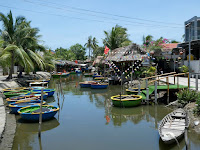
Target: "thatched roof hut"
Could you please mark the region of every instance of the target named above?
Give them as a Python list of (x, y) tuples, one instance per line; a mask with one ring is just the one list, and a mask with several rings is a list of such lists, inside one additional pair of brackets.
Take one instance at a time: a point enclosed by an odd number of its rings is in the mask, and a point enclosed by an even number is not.
[(94, 61), (93, 64), (93, 65), (98, 64), (104, 64), (105, 62), (104, 56), (97, 56)]
[(125, 47), (121, 47), (113, 50), (110, 52), (109, 53), (109, 54), (106, 59), (109, 60), (116, 62), (124, 62), (138, 60), (143, 58), (141, 57), (146, 57), (146, 51), (145, 51), (138, 45), (134, 43), (130, 45)]

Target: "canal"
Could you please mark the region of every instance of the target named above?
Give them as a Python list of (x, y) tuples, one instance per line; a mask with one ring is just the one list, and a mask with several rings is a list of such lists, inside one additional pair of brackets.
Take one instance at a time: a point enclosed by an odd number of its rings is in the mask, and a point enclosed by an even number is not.
[[(111, 96), (119, 94), (121, 90), (125, 91), (125, 89), (118, 85), (111, 85), (106, 89), (101, 89), (97, 90), (84, 88), (80, 88), (78, 84), (81, 81), (88, 80), (92, 80), (92, 78), (86, 78), (81, 75), (70, 75), (68, 78), (52, 79), (50, 82), (49, 88), (55, 88), (56, 92), (53, 97), (47, 99), (48, 104), (58, 106), (58, 96), (59, 98), (60, 111), (56, 115), (54, 119), (42, 123), (42, 129), (41, 140), (38, 139), (38, 123), (28, 123), (21, 120), (19, 115), (16, 115), (17, 127), (12, 150), (37, 150), (41, 149), (46, 150), (66, 150), (64, 149), (73, 150), (126, 150), (167, 150), (172, 149), (174, 150), (185, 149), (185, 143), (183, 138), (178, 146), (177, 144), (170, 145), (166, 145), (161, 141), (157, 130), (159, 123), (164, 116), (172, 111), (172, 110), (161, 105), (150, 106), (144, 105), (132, 108), (119, 108), (113, 107), (110, 98)], [(189, 149), (194, 150), (200, 150), (200, 138), (191, 128), (188, 133), (189, 141)]]

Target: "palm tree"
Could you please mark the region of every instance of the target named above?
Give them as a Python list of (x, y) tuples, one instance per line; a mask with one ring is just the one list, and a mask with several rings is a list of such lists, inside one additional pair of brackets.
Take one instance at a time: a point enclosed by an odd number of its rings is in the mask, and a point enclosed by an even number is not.
[(94, 52), (98, 47), (98, 43), (97, 45), (98, 42), (95, 37), (92, 39), (92, 46), (93, 52), (92, 53), (94, 58)]
[(105, 36), (106, 36), (104, 40), (103, 38), (103, 41), (104, 45), (105, 45), (112, 50), (120, 47), (129, 45), (131, 42), (128, 38), (127, 29), (122, 27), (118, 25), (115, 26), (115, 28), (114, 26), (110, 32), (104, 31)]
[(39, 50), (44, 52), (45, 48), (44, 47), (38, 44), (40, 35), (38, 35), (39, 29), (35, 28), (31, 28), (30, 24), (30, 20), (28, 23), (25, 18), (20, 16), (16, 18), (14, 22), (12, 15), (11, 10), (7, 16), (1, 13), (0, 14), (0, 21), (2, 21), (3, 25), (3, 30), (0, 31), (0, 35), (2, 38), (3, 42), (2, 46), (4, 49), (1, 54), (0, 56), (0, 60), (3, 62), (7, 62), (9, 61), (11, 63), (7, 63), (10, 65), (10, 70), (8, 78), (11, 80), (14, 66), (15, 62), (16, 64), (17, 62), (20, 67), (21, 65), (20, 74), (22, 74), (22, 67), (24, 67), (26, 72), (30, 72), (30, 71), (34, 70), (35, 66), (39, 66), (39, 68), (43, 70), (44, 68), (44, 63), (40, 55), (39, 55), (35, 52)]
[(92, 40), (92, 36), (89, 36), (88, 39), (87, 44), (86, 42), (84, 46), (89, 49), (89, 60), (90, 58), (91, 60), (90, 55), (91, 48), (93, 44)]

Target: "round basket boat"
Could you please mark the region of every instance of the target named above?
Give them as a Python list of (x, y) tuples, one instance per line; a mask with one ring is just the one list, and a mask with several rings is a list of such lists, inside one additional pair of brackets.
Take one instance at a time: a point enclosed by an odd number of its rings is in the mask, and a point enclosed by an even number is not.
[[(40, 105), (41, 101), (39, 100), (22, 100), (24, 101), (16, 102), (9, 104), (10, 110), (11, 108), (11, 113), (17, 114), (18, 109), (20, 109), (20, 108), (34, 105)], [(46, 102), (43, 102), (44, 105)]]
[(30, 95), (27, 95), (23, 96), (18, 96), (7, 98), (6, 100), (8, 104), (15, 102), (18, 102), (26, 100), (40, 100), (40, 97), (38, 96)]
[(30, 87), (17, 87), (15, 88), (9, 88), (3, 89), (3, 93), (10, 92), (18, 92), (24, 90), (28, 90), (29, 91), (33, 89)]
[(140, 105), (141, 105), (142, 96), (138, 95), (123, 95), (119, 96), (121, 95), (115, 95), (117, 96), (113, 96), (111, 97), (113, 105), (117, 107), (134, 107)]
[(19, 90), (21, 91), (7, 92), (3, 94), (7, 97), (6, 98), (22, 95), (25, 95), (30, 93), (30, 91), (26, 90)]
[[(128, 88), (130, 89), (126, 89), (126, 93), (129, 95), (137, 95), (138, 93), (138, 88)], [(141, 88), (140, 91), (145, 90), (145, 88)]]
[[(31, 91), (31, 92), (26, 95), (33, 95), (39, 97), (40, 97), (41, 100), (41, 91)], [(48, 95), (46, 92), (43, 92), (43, 99), (47, 99)]]
[(102, 77), (95, 77), (94, 80), (104, 80), (106, 78)]
[(87, 77), (92, 77), (94, 75), (91, 73), (85, 73), (84, 76)]
[[(20, 115), (22, 119), (33, 122), (38, 121), (39, 121), (40, 111), (40, 106), (38, 105), (33, 105), (35, 106), (30, 106), (24, 107), (18, 110), (18, 112)], [(42, 119), (43, 121), (48, 120), (49, 120), (55, 116), (55, 115), (59, 110), (59, 108), (55, 106), (49, 105), (42, 105)]]
[[(43, 91), (44, 92), (48, 94), (48, 98), (50, 96), (53, 96), (55, 92), (55, 89), (44, 88)], [(35, 88), (31, 91), (34, 92), (40, 92), (41, 94), (41, 88)]]

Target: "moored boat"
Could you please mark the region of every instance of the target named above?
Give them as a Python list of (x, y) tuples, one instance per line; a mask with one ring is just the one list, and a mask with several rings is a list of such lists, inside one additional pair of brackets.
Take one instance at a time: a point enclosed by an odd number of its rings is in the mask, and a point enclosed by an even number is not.
[(103, 80), (108, 78), (100, 77), (95, 77), (94, 80)]
[(140, 105), (141, 105), (142, 96), (138, 95), (115, 95), (117, 96), (113, 96), (111, 97), (113, 105), (117, 107), (134, 107)]
[[(55, 91), (55, 89), (44, 88), (43, 91), (44, 92), (48, 94), (48, 98), (50, 96), (53, 96)], [(40, 92), (41, 94), (41, 88), (35, 88), (31, 91), (34, 92)]]
[[(39, 97), (40, 97), (41, 100), (41, 91), (31, 91), (31, 92), (26, 95), (33, 95)], [(43, 99), (47, 99), (48, 95), (46, 92), (43, 92)]]
[(94, 82), (96, 83), (92, 83), (91, 86), (91, 88), (96, 89), (104, 89), (108, 87), (108, 83)]
[(30, 93), (30, 91), (26, 90), (21, 90), (21, 91), (7, 92), (3, 94), (7, 97), (6, 98), (22, 95), (25, 95)]
[(7, 98), (6, 100), (8, 104), (15, 102), (18, 102), (26, 100), (40, 100), (40, 97), (38, 96), (30, 95), (27, 95), (23, 96), (18, 96)]
[(48, 84), (48, 82), (31, 82), (30, 84), (31, 88), (33, 86), (47, 86)]
[[(130, 89), (126, 89), (126, 93), (129, 95), (134, 94), (132, 95), (137, 95), (138, 93), (138, 88), (128, 88)], [(145, 88), (141, 88), (140, 91), (145, 90)]]
[(29, 91), (33, 89), (30, 87), (17, 87), (15, 88), (9, 88), (3, 89), (3, 93), (10, 92), (15, 92), (24, 90), (28, 90)]
[(87, 77), (92, 77), (94, 75), (91, 73), (85, 73), (84, 76)]
[(52, 77), (55, 78), (66, 77), (70, 75), (70, 73), (68, 72), (66, 73), (60, 73), (52, 74)]
[(101, 77), (102, 77), (102, 75), (98, 75), (96, 74), (92, 76), (94, 77), (92, 78)]
[[(20, 115), (22, 119), (29, 121), (36, 122), (34, 121), (39, 121), (40, 111), (40, 106), (38, 105), (34, 105), (36, 106), (30, 106), (24, 107), (18, 110), (18, 112)], [(55, 115), (59, 110), (59, 108), (55, 106), (49, 105), (42, 105), (42, 119), (43, 121), (48, 120), (49, 120), (55, 116)]]
[(185, 132), (185, 128), (188, 128), (189, 126), (190, 121), (188, 116), (186, 112), (182, 109), (177, 109), (167, 115), (162, 119), (158, 129), (159, 133), (160, 136), (163, 142), (167, 144), (170, 144), (175, 142), (183, 137)]
[[(18, 109), (20, 109), (20, 108), (34, 105), (40, 105), (41, 101), (39, 100), (26, 100), (22, 101), (16, 102), (9, 104), (10, 110), (11, 108), (11, 113), (17, 114)], [(45, 104), (45, 102), (42, 103)]]
[(80, 87), (82, 88), (86, 88), (91, 87), (91, 84), (96, 82), (94, 81), (86, 81), (82, 82), (79, 82)]

